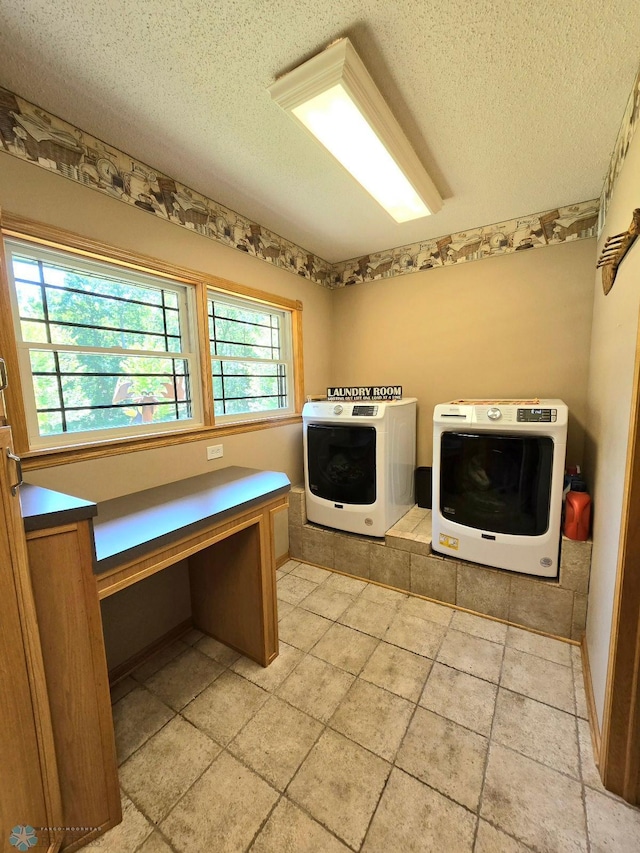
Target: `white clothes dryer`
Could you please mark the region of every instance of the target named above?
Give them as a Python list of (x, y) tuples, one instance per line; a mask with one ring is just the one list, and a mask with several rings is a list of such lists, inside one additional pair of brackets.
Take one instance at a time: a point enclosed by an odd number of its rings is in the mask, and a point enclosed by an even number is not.
[(340, 530), (382, 538), (388, 529), (414, 505), (414, 482), (416, 443), (416, 398), (407, 398), (398, 401), (380, 402), (308, 402), (303, 409), (305, 490), (308, 521)]
[(564, 402), (557, 399), (536, 400), (460, 400), (437, 405), (434, 411), (432, 549), (444, 555), (522, 573), (550, 578), (558, 576), (568, 409)]

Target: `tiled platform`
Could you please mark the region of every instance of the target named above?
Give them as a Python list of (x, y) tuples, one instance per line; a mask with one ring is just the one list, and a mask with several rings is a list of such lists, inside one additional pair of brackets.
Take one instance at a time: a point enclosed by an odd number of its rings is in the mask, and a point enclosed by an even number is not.
[(426, 555), (431, 554), (432, 535), (431, 510), (422, 508), (416, 505), (393, 526), (387, 533), (385, 537), (385, 542), (388, 546), (408, 550), (412, 553), (422, 554)]
[(93, 845), (106, 853), (244, 853), (337, 853), (356, 850), (368, 853), (505, 853), (589, 851), (640, 852), (640, 812), (602, 789), (593, 760), (578, 647), (291, 560), (278, 573), (281, 656), (265, 670), (194, 630), (114, 688), (114, 713), (125, 821)]
[(431, 510), (414, 507), (390, 529), (383, 540), (332, 530), (308, 523), (306, 517), (304, 488), (299, 486), (291, 489), (289, 505), (289, 556), (327, 568), (331, 568), (474, 611), (557, 636), (580, 640), (585, 630), (592, 543), (571, 541), (563, 537), (559, 580), (550, 580), (494, 569), (431, 553)]

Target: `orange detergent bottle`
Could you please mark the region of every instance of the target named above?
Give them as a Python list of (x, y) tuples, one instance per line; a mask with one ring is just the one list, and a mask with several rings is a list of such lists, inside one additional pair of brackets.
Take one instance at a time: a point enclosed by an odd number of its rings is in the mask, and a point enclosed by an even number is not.
[(591, 517), (591, 499), (589, 495), (586, 491), (572, 491), (567, 492), (565, 504), (565, 517), (563, 531), (566, 537), (573, 540), (585, 541), (589, 537)]

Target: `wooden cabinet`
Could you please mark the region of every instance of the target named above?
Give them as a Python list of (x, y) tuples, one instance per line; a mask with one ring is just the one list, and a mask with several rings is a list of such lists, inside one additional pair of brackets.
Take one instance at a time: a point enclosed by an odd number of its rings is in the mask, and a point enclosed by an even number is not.
[(121, 820), (121, 813), (108, 680), (99, 604), (92, 570), (93, 546), (89, 519), (25, 533), (18, 492), (11, 494), (17, 479), (16, 464), (6, 453), (11, 449), (9, 427), (0, 427), (0, 600), (2, 607), (0, 634), (0, 848), (8, 845), (12, 827), (31, 826), (39, 846), (54, 851), (74, 851)]
[(91, 522), (84, 520), (27, 533), (27, 548), (47, 685), (47, 690), (59, 777), (63, 824), (67, 828), (62, 846), (63, 851), (75, 850), (121, 821), (121, 811), (109, 688), (100, 610), (92, 567), (93, 548)]
[(8, 849), (11, 830), (19, 826), (32, 826), (41, 846), (49, 843), (49, 827), (61, 825), (62, 815), (59, 782), (37, 618), (29, 572), (25, 540), (18, 494), (12, 494), (12, 486), (16, 481), (15, 465), (6, 452), (12, 448), (10, 428), (0, 426), (0, 601), (2, 605), (0, 625), (0, 847)]

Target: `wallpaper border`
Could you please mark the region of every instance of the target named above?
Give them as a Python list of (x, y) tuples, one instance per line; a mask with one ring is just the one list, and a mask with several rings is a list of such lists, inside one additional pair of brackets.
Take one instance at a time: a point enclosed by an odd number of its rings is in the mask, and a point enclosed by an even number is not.
[(598, 228), (597, 236), (600, 237), (604, 228), (607, 212), (616, 182), (627, 155), (628, 149), (637, 127), (640, 114), (640, 69), (639, 69), (629, 96), (616, 141), (613, 150), (608, 171), (600, 198)]
[(545, 211), (490, 225), (480, 227), (383, 251), (333, 265), (332, 287), (336, 288), (387, 277), (391, 277), (478, 260), (595, 236), (598, 214), (598, 200), (594, 199)]
[(326, 287), (330, 286), (331, 264), (258, 224), (89, 134), (0, 86), (0, 150), (48, 170), (177, 225), (193, 231), (222, 244), (239, 250)]
[[(331, 289), (438, 268), (595, 236), (598, 219), (598, 200), (585, 201), (398, 247), (331, 264), (236, 212), (165, 175), (0, 86), (0, 150), (170, 222)], [(631, 98), (631, 114), (636, 121), (638, 100)]]

